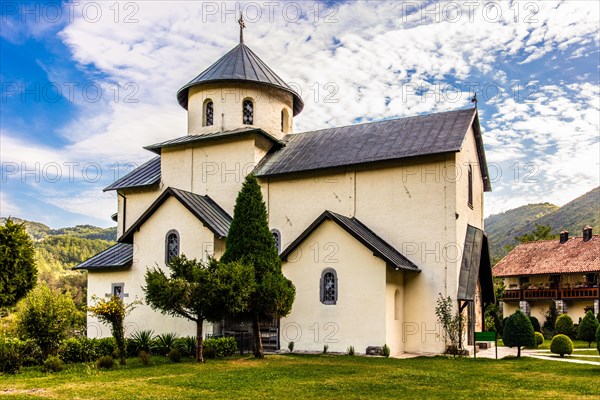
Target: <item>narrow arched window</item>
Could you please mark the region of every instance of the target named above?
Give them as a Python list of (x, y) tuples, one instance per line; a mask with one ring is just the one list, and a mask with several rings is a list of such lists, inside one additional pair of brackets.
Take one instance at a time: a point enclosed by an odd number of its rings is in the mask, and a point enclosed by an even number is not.
[(212, 101), (207, 101), (205, 105), (205, 126), (212, 126), (214, 122), (214, 106)]
[(394, 319), (397, 320), (401, 320), (402, 312), (402, 297), (401, 293), (399, 289), (396, 289), (394, 295)]
[(338, 283), (336, 271), (330, 268), (326, 268), (322, 273), (320, 285), (320, 299), (321, 303), (328, 305), (335, 305), (337, 301), (338, 295)]
[(167, 233), (165, 243), (165, 261), (167, 265), (175, 257), (179, 257), (180, 245), (180, 240), (178, 232), (174, 230), (172, 230)]
[(281, 112), (281, 131), (286, 134), (289, 133), (290, 127), (289, 113), (288, 113), (287, 109), (283, 108)]
[(278, 254), (281, 253), (281, 236), (280, 232), (276, 229), (272, 229), (271, 232), (273, 236), (276, 246)]
[(473, 209), (473, 174), (471, 165), (469, 165), (468, 170), (468, 206)]
[(247, 99), (243, 101), (243, 124), (248, 125), (253, 125), (254, 119), (254, 108), (253, 103), (251, 100)]
[(284, 132), (284, 110), (282, 110), (281, 113), (281, 131)]

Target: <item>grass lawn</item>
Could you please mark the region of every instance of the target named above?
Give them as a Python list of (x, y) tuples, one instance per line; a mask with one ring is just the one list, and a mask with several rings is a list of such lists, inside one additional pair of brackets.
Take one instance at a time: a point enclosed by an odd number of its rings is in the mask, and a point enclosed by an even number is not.
[(130, 359), (127, 366), (108, 371), (98, 371), (90, 364), (67, 365), (63, 372), (52, 374), (42, 373), (40, 367), (23, 368), (21, 374), (14, 376), (0, 376), (0, 397), (15, 399), (19, 398), (104, 399), (187, 399), (198, 398), (225, 399), (229, 398), (242, 399), (270, 398), (287, 399), (354, 399), (373, 398), (448, 399), (497, 398), (596, 399), (599, 392), (598, 385), (600, 367), (527, 358), (510, 358), (501, 360), (433, 357), (423, 357), (411, 359), (393, 359), (324, 355), (294, 355), (269, 355), (265, 360), (257, 361), (251, 358), (238, 358), (210, 361), (201, 366), (191, 361), (173, 364), (161, 357), (153, 357), (151, 366), (142, 366), (137, 359)]

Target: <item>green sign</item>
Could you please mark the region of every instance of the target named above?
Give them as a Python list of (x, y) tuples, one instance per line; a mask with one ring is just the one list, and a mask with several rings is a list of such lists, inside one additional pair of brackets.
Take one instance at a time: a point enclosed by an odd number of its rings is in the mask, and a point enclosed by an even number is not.
[(475, 332), (475, 341), (495, 341), (496, 339), (496, 333), (494, 332)]

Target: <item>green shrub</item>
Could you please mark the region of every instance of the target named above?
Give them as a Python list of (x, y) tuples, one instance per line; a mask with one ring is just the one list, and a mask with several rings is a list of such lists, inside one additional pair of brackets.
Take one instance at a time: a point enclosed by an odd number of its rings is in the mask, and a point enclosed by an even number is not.
[(383, 344), (385, 345), (382, 348), (382, 355), (387, 358), (390, 356), (390, 351), (391, 353), (389, 346), (387, 344)]
[(323, 350), (323, 354), (326, 354), (328, 350), (329, 347), (328, 344), (324, 344)]
[(578, 332), (578, 337), (580, 340), (588, 342), (588, 347), (591, 347), (591, 343), (595, 340), (597, 330), (600, 325), (598, 321), (592, 311), (588, 311), (584, 317), (579, 325)]
[(96, 356), (100, 357), (105, 356), (111, 356), (116, 350), (116, 340), (112, 337), (105, 337), (107, 338), (96, 339), (96, 344), (95, 348), (96, 352)]
[(573, 350), (573, 344), (570, 338), (563, 334), (558, 334), (552, 339), (550, 347), (551, 353), (558, 354), (562, 357), (566, 354), (572, 354)]
[(135, 357), (139, 355), (140, 351), (144, 350), (140, 350), (137, 342), (130, 338), (126, 338), (125, 341), (126, 351), (127, 357)]
[(23, 366), (35, 366), (43, 364), (43, 354), (41, 349), (38, 344), (33, 340), (29, 339), (24, 341), (18, 341), (20, 349), (19, 349)]
[(43, 362), (42, 372), (59, 372), (63, 370), (63, 361), (57, 356), (50, 356)]
[(171, 362), (177, 363), (181, 361), (181, 354), (179, 350), (175, 348), (172, 348), (167, 355), (167, 356)]
[(154, 343), (154, 332), (151, 330), (145, 330), (139, 331), (134, 332), (131, 338), (130, 337), (131, 342), (136, 344), (138, 352), (140, 351), (144, 351), (149, 354), (150, 354), (152, 348)]
[(596, 341), (597, 349), (600, 355), (600, 326), (599, 326), (596, 333)]
[(114, 364), (114, 360), (112, 356), (101, 356), (96, 362), (96, 368), (99, 369), (109, 369), (113, 368)]
[(20, 352), (20, 348), (19, 341), (15, 339), (8, 339), (0, 336), (0, 372), (7, 374), (15, 374), (19, 372), (23, 362)]
[(157, 354), (166, 355), (175, 347), (176, 340), (178, 335), (174, 333), (164, 333), (166, 334), (159, 335), (155, 337), (153, 348), (157, 353)]
[(528, 317), (520, 310), (516, 310), (514, 314), (509, 317), (504, 328), (504, 332), (503, 341), (506, 346), (511, 347), (517, 347), (518, 349), (517, 357), (520, 357), (521, 351), (521, 347), (535, 347), (535, 337), (533, 327)]
[(290, 341), (288, 344), (288, 348), (291, 354), (293, 352), (295, 344), (294, 341)]
[(205, 354), (204, 355), (208, 358), (215, 358), (228, 357), (234, 355), (237, 351), (237, 343), (233, 337), (228, 337), (224, 338), (213, 338), (207, 339), (203, 341), (203, 345)]
[(535, 332), (535, 338), (536, 346), (534, 347), (537, 347), (542, 344), (543, 344), (545, 339), (542, 333), (539, 332)]
[(349, 346), (347, 349), (347, 353), (348, 355), (353, 356), (355, 355), (355, 351), (354, 346)]
[(83, 337), (81, 338), (70, 338), (64, 341), (59, 349), (60, 358), (66, 363), (72, 363), (89, 362), (96, 359), (96, 343), (94, 340)]
[(541, 329), (540, 324), (537, 318), (532, 316), (529, 317), (529, 318), (534, 330), (534, 332), (541, 332)]
[(563, 334), (561, 335), (571, 336), (574, 331), (574, 327), (573, 322), (570, 316), (566, 314), (562, 314), (556, 319), (555, 327), (557, 334)]
[(176, 339), (175, 344), (175, 348), (177, 348), (183, 356), (188, 357), (195, 357), (196, 353), (196, 336), (189, 336), (187, 337), (181, 337)]
[(144, 365), (149, 365), (150, 361), (150, 356), (147, 352), (142, 350), (139, 354), (138, 356), (140, 360), (140, 362)]

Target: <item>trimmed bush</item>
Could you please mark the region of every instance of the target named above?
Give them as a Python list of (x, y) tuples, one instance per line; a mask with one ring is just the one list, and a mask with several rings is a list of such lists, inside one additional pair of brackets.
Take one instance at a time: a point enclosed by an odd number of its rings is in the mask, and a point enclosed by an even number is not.
[(573, 344), (570, 338), (563, 334), (558, 334), (552, 339), (550, 347), (551, 352), (555, 354), (559, 354), (561, 358), (566, 354), (572, 354), (573, 350)]
[(294, 345), (295, 345), (293, 341), (290, 341), (288, 344), (288, 348), (290, 352), (291, 353), (292, 353), (294, 349)]
[(557, 318), (556, 322), (555, 327), (557, 334), (561, 334), (563, 335), (570, 336), (572, 335), (574, 331), (574, 327), (573, 322), (570, 316), (566, 314), (562, 314)]
[(520, 310), (516, 310), (514, 314), (509, 317), (504, 328), (504, 332), (503, 341), (506, 346), (511, 347), (517, 347), (518, 349), (517, 357), (520, 357), (521, 353), (521, 347), (535, 347), (535, 337), (532, 324), (529, 318)]
[(81, 338), (70, 338), (64, 341), (59, 349), (59, 357), (66, 363), (72, 363), (89, 362), (96, 359), (96, 343), (94, 340), (83, 337)]
[(96, 356), (102, 357), (103, 356), (111, 356), (116, 350), (116, 340), (112, 337), (108, 337), (106, 338), (96, 339)]
[(141, 363), (146, 366), (147, 365), (149, 365), (150, 361), (150, 356), (147, 352), (142, 350), (139, 354), (138, 356), (140, 360)]
[(349, 346), (347, 349), (347, 353), (348, 355), (353, 356), (355, 355), (355, 351), (354, 346)]
[(592, 311), (588, 311), (585, 315), (578, 327), (578, 337), (580, 340), (588, 342), (588, 347), (591, 347), (591, 342), (595, 341), (596, 335), (596, 331), (600, 325), (598, 321)]
[(203, 341), (203, 345), (205, 354), (204, 355), (208, 358), (215, 358), (228, 357), (234, 355), (237, 351), (237, 343), (233, 337), (226, 337), (221, 338), (213, 338), (207, 339)]
[(57, 356), (50, 356), (43, 362), (42, 372), (59, 372), (63, 370), (63, 361)]
[(387, 358), (389, 357), (391, 352), (389, 346), (387, 344), (384, 344), (383, 348), (382, 346), (382, 355)]
[(324, 344), (323, 350), (323, 354), (326, 354), (328, 350), (329, 347), (328, 344)]
[(137, 342), (130, 338), (126, 338), (125, 341), (126, 351), (127, 357), (135, 357), (139, 355), (140, 351), (144, 351), (139, 349), (139, 346)]
[(0, 336), (0, 372), (7, 374), (15, 374), (19, 372), (22, 365), (23, 364), (21, 355), (19, 349), (19, 341), (14, 339), (7, 339)]
[(529, 318), (534, 330), (534, 332), (541, 332), (541, 329), (540, 324), (537, 318), (532, 316), (529, 317)]
[(542, 344), (543, 344), (545, 339), (542, 333), (539, 332), (535, 332), (535, 336), (536, 346), (534, 347), (537, 347)]
[(96, 368), (99, 369), (109, 369), (113, 368), (114, 364), (114, 360), (112, 356), (101, 356), (96, 362)]
[(181, 354), (178, 349), (174, 348), (172, 349), (171, 349), (167, 355), (167, 356), (171, 362), (176, 363), (180, 362), (181, 360)]

